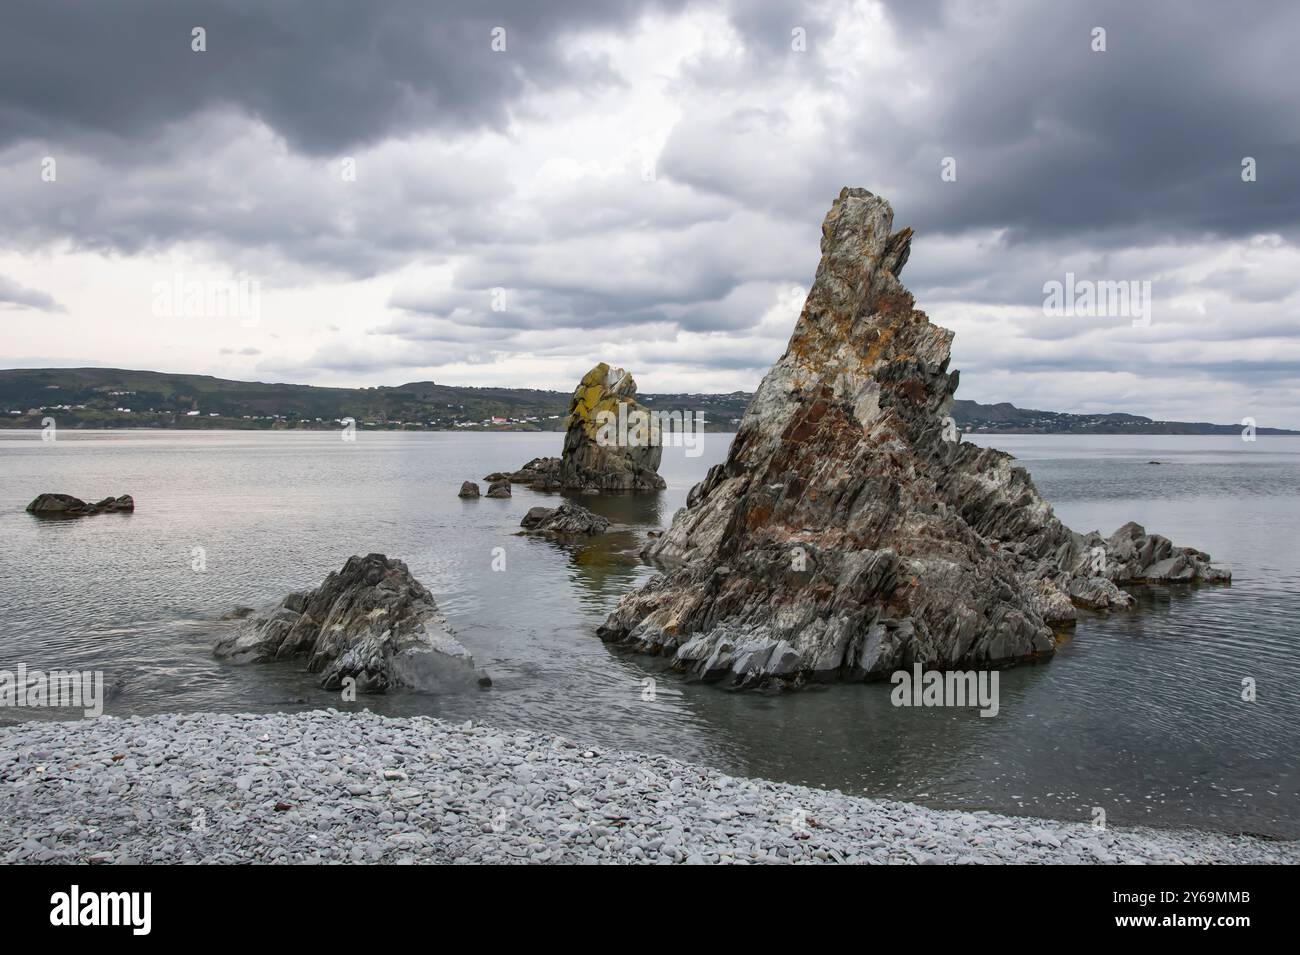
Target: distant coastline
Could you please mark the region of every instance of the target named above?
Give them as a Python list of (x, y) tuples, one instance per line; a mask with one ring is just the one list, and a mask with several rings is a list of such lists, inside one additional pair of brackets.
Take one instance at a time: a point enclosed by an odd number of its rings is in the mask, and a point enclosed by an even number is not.
[[(48, 417), (61, 429), (238, 430), (337, 430), (350, 418), (358, 430), (517, 432), (562, 431), (570, 393), (539, 389), (450, 386), (429, 381), (368, 388), (345, 388), (241, 381), (205, 376), (106, 368), (0, 369), (0, 429), (43, 429)], [(1079, 414), (1023, 409), (1008, 403), (988, 404), (958, 399), (951, 412), (958, 429), (967, 434), (1241, 435), (1243, 425), (1164, 421), (1133, 414)], [(753, 394), (734, 392), (726, 394), (675, 393), (642, 395), (647, 406), (694, 412), (703, 416), (707, 431), (734, 432)], [(1300, 431), (1257, 426), (1256, 435), (1300, 435)]]

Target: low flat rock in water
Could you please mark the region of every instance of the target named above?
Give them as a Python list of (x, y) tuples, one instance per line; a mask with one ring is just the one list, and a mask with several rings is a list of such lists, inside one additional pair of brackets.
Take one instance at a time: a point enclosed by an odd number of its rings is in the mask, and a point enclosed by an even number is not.
[(306, 656), (309, 671), (321, 674), (320, 686), (332, 690), (342, 689), (350, 678), (360, 693), (381, 693), (396, 687), (435, 690), (490, 682), (483, 673), (476, 672), (473, 658), (452, 634), (429, 591), (413, 577), (404, 562), (378, 554), (351, 557), (340, 571), (332, 572), (318, 588), (289, 595), (268, 613), (247, 615), (237, 632), (217, 642), (215, 656), (240, 662), (265, 662)]
[(521, 521), (521, 525), (527, 532), (562, 537), (580, 537), (604, 533), (610, 527), (610, 521), (573, 502), (567, 501), (554, 508), (548, 508), (539, 506), (531, 508)]
[(89, 516), (102, 513), (133, 512), (135, 507), (132, 496), (107, 497), (97, 502), (90, 503), (70, 495), (58, 493), (43, 493), (33, 500), (26, 508), (26, 512), (43, 517), (76, 517)]
[(724, 463), (712, 467), (662, 536), (651, 541), (645, 553), (665, 571), (622, 599), (599, 631), (601, 639), (672, 657), (676, 668), (735, 686), (796, 685), (811, 680), (876, 680), (918, 661), (929, 668), (985, 668), (1049, 657), (1056, 647), (1055, 628), (1074, 622), (1077, 607), (1123, 610), (1135, 601), (1120, 585), (1150, 582), (1227, 581), (1231, 575), (1210, 565), (1210, 556), (1127, 523), (1109, 537), (1074, 532), (1060, 522), (1011, 455), (962, 442), (950, 413), (959, 373), (948, 369), (953, 333), (930, 322), (898, 278), (910, 254), (911, 229), (893, 232), (891, 205), (863, 189), (844, 189), (822, 224), (821, 263), (785, 353), (767, 374), (746, 411)]

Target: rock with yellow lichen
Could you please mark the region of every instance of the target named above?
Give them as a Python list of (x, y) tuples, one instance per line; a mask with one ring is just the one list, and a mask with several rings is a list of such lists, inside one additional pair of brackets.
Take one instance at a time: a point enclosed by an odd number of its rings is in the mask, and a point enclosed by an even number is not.
[(635, 423), (650, 413), (635, 400), (636, 384), (630, 373), (601, 362), (583, 376), (570, 401), (562, 457), (535, 458), (509, 476), (510, 480), (539, 490), (626, 491), (650, 491), (663, 489), (666, 485), (657, 472), (662, 453), (662, 445), (648, 439), (649, 432), (638, 429)]
[(712, 467), (662, 536), (651, 540), (646, 554), (666, 568), (643, 587), (624, 596), (598, 633), (604, 640), (671, 656), (677, 669), (734, 686), (795, 685), (811, 680), (876, 680), (917, 663), (932, 669), (988, 668), (1048, 657), (1055, 651), (1054, 626), (1073, 622), (1076, 606), (1105, 611), (1130, 607), (1134, 599), (1119, 586), (1156, 581), (1224, 581), (1230, 575), (1210, 565), (1209, 556), (1128, 523), (1109, 538), (1075, 533), (1058, 520), (1025, 471), (1006, 453), (960, 441), (950, 411), (959, 376), (948, 368), (953, 333), (930, 322), (898, 279), (910, 252), (911, 229), (894, 232), (890, 203), (862, 189), (843, 189), (822, 225), (821, 262), (786, 351), (759, 385), (723, 463)]

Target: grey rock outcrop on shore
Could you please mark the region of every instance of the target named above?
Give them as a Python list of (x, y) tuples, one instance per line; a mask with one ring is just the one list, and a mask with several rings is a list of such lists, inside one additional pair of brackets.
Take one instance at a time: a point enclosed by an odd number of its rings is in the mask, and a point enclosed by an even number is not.
[(321, 674), (320, 685), (326, 689), (341, 689), (350, 678), (360, 693), (382, 693), (397, 686), (433, 690), (490, 682), (484, 673), (476, 672), (472, 655), (455, 639), (429, 591), (414, 577), (403, 562), (377, 553), (349, 558), (342, 570), (330, 573), (318, 588), (291, 594), (267, 614), (246, 616), (236, 632), (216, 643), (215, 656), (239, 662), (264, 662), (305, 657), (309, 671)]
[[(565, 438), (561, 457), (535, 458), (508, 476), (510, 480), (542, 491), (581, 490), (590, 492), (611, 491), (652, 491), (664, 489), (667, 485), (657, 472), (662, 456), (662, 445), (650, 439), (641, 444), (635, 426), (638, 415), (648, 415), (650, 411), (636, 401), (636, 384), (631, 374), (602, 362), (588, 372), (574, 391), (567, 413)], [(605, 422), (615, 422), (617, 426), (601, 431)], [(623, 431), (633, 440), (622, 441)], [(607, 440), (612, 431), (616, 440)]]
[[(317, 711), (266, 715), (170, 715), (58, 723), (35, 721), (0, 729), (0, 860), (9, 863), (220, 863), (417, 862), (542, 863), (917, 863), (1294, 864), (1300, 862), (1298, 843), (1205, 832), (1093, 827), (1090, 820), (1066, 822), (979, 812), (948, 811), (730, 775), (662, 756), (592, 749), (554, 736), (418, 718), (390, 719), (368, 712)], [(1082, 810), (1068, 799), (1062, 810), (1076, 817)]]
[(132, 495), (122, 495), (118, 497), (107, 497), (97, 502), (90, 503), (70, 495), (58, 493), (42, 493), (26, 507), (26, 511), (37, 516), (67, 518), (89, 516), (102, 513), (133, 512), (135, 507)]
[(476, 482), (469, 481), (464, 481), (458, 493), (458, 497), (463, 498), (476, 498), (480, 497), (480, 490)]
[(822, 224), (822, 261), (785, 353), (766, 376), (748, 407), (725, 462), (711, 468), (662, 537), (650, 541), (645, 554), (667, 568), (641, 589), (625, 596), (600, 630), (601, 639), (671, 656), (678, 669), (738, 686), (798, 684), (810, 679), (872, 680), (919, 662), (930, 668), (986, 668), (1048, 657), (1055, 649), (1054, 627), (1074, 621), (1076, 605), (1122, 609), (1133, 602), (1120, 585), (1153, 581), (1228, 580), (1204, 555), (1128, 523), (1109, 538), (1075, 533), (1061, 523), (1023, 470), (1006, 453), (961, 442), (949, 414), (959, 374), (948, 370), (952, 332), (931, 323), (898, 279), (910, 253), (911, 229), (893, 232), (890, 204), (865, 190), (845, 188)]
[(521, 522), (521, 526), (530, 533), (543, 534), (558, 537), (580, 537), (596, 535), (607, 531), (611, 521), (572, 502), (566, 501), (555, 508), (533, 507), (525, 515)]

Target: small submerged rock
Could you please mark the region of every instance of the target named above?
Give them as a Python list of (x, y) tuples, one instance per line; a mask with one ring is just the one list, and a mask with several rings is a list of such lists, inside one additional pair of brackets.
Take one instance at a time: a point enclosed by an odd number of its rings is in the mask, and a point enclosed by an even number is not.
[(26, 512), (43, 517), (83, 517), (102, 513), (133, 512), (135, 506), (132, 495), (122, 495), (118, 497), (107, 497), (97, 502), (90, 503), (70, 495), (58, 493), (42, 493), (26, 507)]
[(490, 678), (476, 669), (471, 654), (454, 638), (431, 593), (411, 574), (404, 562), (375, 553), (350, 558), (340, 572), (332, 572), (317, 589), (290, 594), (266, 615), (251, 616), (238, 632), (217, 642), (215, 656), (240, 662), (266, 662), (306, 656), (309, 671), (322, 674), (320, 685), (327, 690), (341, 689), (350, 678), (360, 693), (382, 693), (392, 688), (439, 689), (468, 684), (490, 685)]
[(463, 498), (476, 498), (480, 497), (480, 490), (476, 482), (469, 481), (464, 481), (458, 493), (458, 497)]
[(521, 521), (521, 525), (527, 532), (563, 537), (589, 536), (604, 533), (610, 527), (610, 521), (573, 502), (567, 501), (554, 508), (548, 508), (539, 506), (531, 508)]

